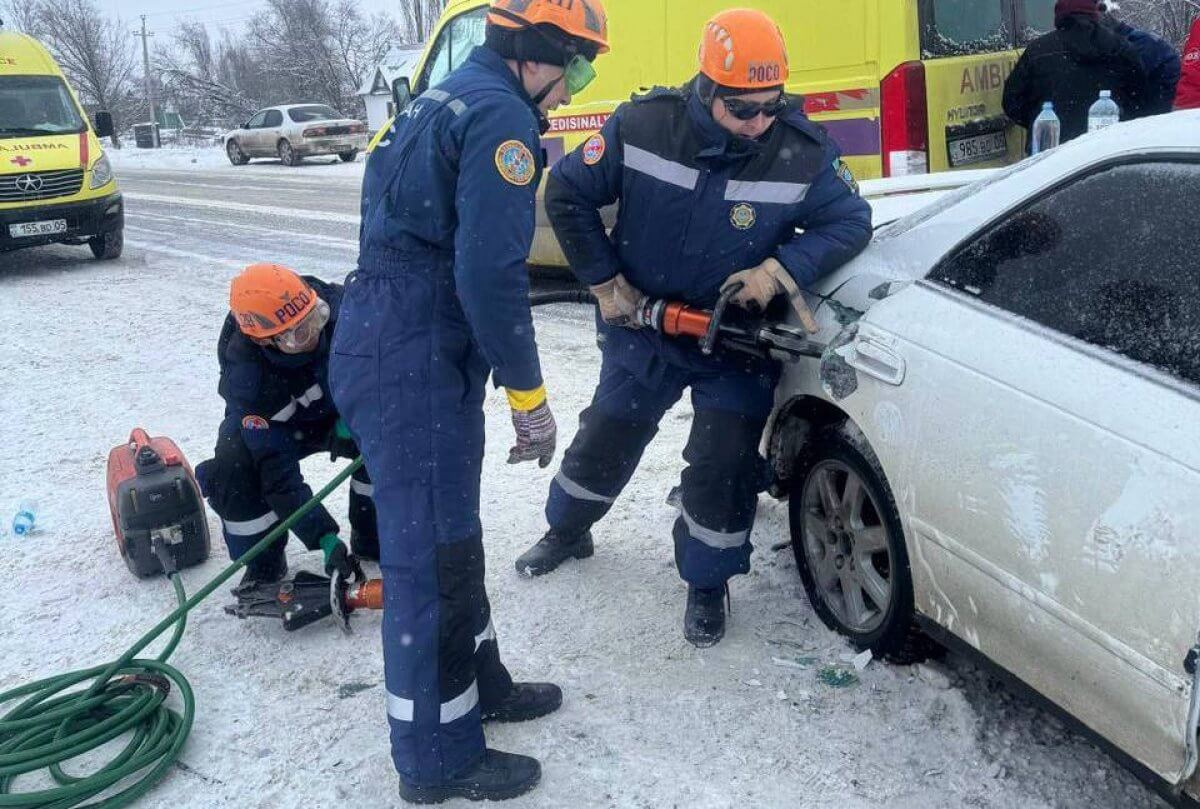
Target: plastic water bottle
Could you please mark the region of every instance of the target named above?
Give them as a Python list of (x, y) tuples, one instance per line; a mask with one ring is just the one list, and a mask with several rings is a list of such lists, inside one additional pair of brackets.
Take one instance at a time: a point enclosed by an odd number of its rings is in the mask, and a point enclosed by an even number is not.
[(29, 500), (21, 502), (19, 509), (13, 520), (12, 527), (13, 533), (17, 536), (23, 536), (31, 532), (34, 528), (36, 520), (37, 506), (36, 501)]
[(1088, 115), (1088, 131), (1093, 132), (1120, 123), (1120, 108), (1112, 98), (1111, 90), (1104, 90), (1100, 92), (1099, 99), (1090, 107)]
[(1031, 154), (1037, 154), (1054, 148), (1059, 145), (1061, 136), (1061, 122), (1054, 110), (1053, 103), (1048, 101), (1044, 103), (1042, 112), (1038, 115), (1033, 124)]

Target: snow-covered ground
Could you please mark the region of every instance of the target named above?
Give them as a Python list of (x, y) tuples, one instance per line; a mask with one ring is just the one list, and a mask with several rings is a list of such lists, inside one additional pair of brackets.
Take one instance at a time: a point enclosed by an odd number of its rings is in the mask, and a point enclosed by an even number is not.
[[(734, 581), (730, 634), (716, 648), (699, 652), (681, 638), (684, 589), (673, 568), (670, 534), (675, 513), (664, 501), (679, 472), (691, 411), (684, 403), (670, 413), (625, 496), (596, 531), (597, 555), (537, 581), (517, 577), (512, 562), (544, 529), (542, 505), (554, 468), (506, 465), (511, 428), (504, 396), (493, 391), (487, 402), (489, 444), (482, 483), (489, 585), (503, 655), (516, 677), (560, 682), (567, 696), (561, 712), (531, 724), (488, 728), (494, 746), (540, 757), (546, 775), (537, 791), (508, 805), (518, 807), (1022, 807), (1155, 807), (1163, 804), (1103, 753), (967, 661), (953, 657), (918, 668), (869, 664), (856, 687), (836, 690), (817, 681), (817, 670), (852, 651), (814, 617), (805, 600), (790, 550), (771, 550), (788, 535), (784, 505), (762, 499), (752, 573)], [(210, 453), (221, 414), (215, 348), (231, 276), (246, 262), (267, 257), (338, 281), (354, 263), (353, 223), (314, 218), (323, 199), (352, 198), (361, 166), (313, 165), (298, 172), (270, 164), (240, 170), (222, 163), (136, 164), (140, 154), (128, 149), (116, 162), (128, 200), (129, 247), (118, 263), (94, 263), (85, 248), (57, 247), (0, 255), (0, 373), (7, 383), (0, 409), (9, 439), (0, 443), (0, 511), (5, 523), (23, 497), (40, 501), (39, 531), (24, 539), (0, 535), (0, 689), (113, 658), (172, 606), (166, 580), (135, 581), (118, 556), (104, 497), (105, 455), (137, 425), (174, 438), (194, 463)], [(223, 592), (198, 608), (173, 662), (189, 676), (198, 698), (198, 719), (180, 766), (140, 804), (175, 808), (399, 805), (388, 749), (377, 614), (357, 614), (355, 636), (345, 639), (329, 623), (288, 635), (275, 623), (235, 620), (222, 613)], [(547, 382), (566, 446), (597, 377), (598, 359), (587, 312), (563, 306), (539, 310), (536, 319)], [(226, 564), (217, 520), (210, 516), (215, 552), (207, 564), (184, 573), (192, 592)], [(326, 481), (337, 467), (318, 456), (304, 463), (311, 481)], [(292, 566), (317, 570), (320, 560), (291, 543)], [(237, 176), (266, 189), (250, 197), (226, 189)], [(345, 514), (345, 490), (333, 497), (334, 516)]]

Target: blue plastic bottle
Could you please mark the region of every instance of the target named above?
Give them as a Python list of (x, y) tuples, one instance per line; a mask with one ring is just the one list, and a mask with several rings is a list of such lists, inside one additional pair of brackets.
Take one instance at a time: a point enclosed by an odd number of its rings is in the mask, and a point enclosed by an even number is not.
[(35, 501), (28, 500), (22, 502), (16, 515), (14, 516), (12, 525), (13, 533), (17, 536), (24, 536), (29, 533), (34, 529), (36, 521), (37, 505)]
[(1061, 136), (1061, 122), (1054, 110), (1053, 103), (1048, 101), (1044, 103), (1043, 109), (1034, 122), (1031, 135), (1032, 139), (1031, 154), (1037, 154), (1054, 148), (1059, 145)]

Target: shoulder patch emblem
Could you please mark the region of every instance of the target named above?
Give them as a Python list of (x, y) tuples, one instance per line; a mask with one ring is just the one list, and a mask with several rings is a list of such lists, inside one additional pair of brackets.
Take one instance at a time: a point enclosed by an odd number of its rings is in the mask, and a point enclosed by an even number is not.
[(732, 208), (730, 216), (732, 225), (738, 230), (745, 231), (753, 228), (757, 220), (757, 216), (755, 208), (751, 205), (747, 203), (739, 203)]
[(833, 167), (837, 175), (850, 189), (855, 195), (859, 195), (859, 186), (850, 168), (840, 159), (834, 161)]
[(242, 429), (247, 430), (261, 431), (269, 429), (269, 422), (263, 417), (255, 415), (247, 415), (242, 420)]
[(583, 145), (582, 154), (584, 163), (589, 166), (593, 166), (599, 163), (603, 158), (606, 152), (606, 140), (602, 134), (595, 134)]
[(536, 164), (533, 155), (527, 146), (520, 140), (510, 140), (501, 144), (496, 151), (495, 161), (500, 174), (508, 182), (517, 186), (527, 186), (532, 182), (536, 173)]

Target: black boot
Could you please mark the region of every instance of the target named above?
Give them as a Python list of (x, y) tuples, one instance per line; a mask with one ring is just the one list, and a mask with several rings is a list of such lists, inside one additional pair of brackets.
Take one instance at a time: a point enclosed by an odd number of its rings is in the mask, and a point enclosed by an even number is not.
[(531, 548), (517, 559), (515, 565), (520, 574), (531, 577), (543, 575), (554, 570), (563, 562), (570, 558), (583, 559), (591, 557), (595, 551), (590, 530), (579, 535), (558, 534), (554, 530), (550, 530)]
[(487, 749), (483, 760), (474, 768), (435, 786), (419, 786), (407, 785), (401, 778), (399, 789), (400, 797), (407, 802), (419, 804), (433, 804), (456, 798), (463, 798), (474, 801), (487, 800), (504, 800), (517, 797), (531, 790), (540, 780), (541, 770), (539, 762), (534, 758)]
[(239, 583), (231, 592), (235, 595), (242, 593), (248, 593), (264, 587), (278, 585), (286, 576), (288, 572), (287, 560), (285, 555), (271, 556), (264, 554), (251, 562), (246, 568), (243, 576)]
[(562, 691), (557, 685), (546, 683), (526, 683), (516, 682), (507, 696), (497, 705), (481, 708), (481, 720), (505, 723), (522, 722), (542, 717), (555, 711), (562, 705)]
[(378, 536), (374, 535), (369, 536), (357, 529), (352, 529), (350, 544), (351, 552), (358, 558), (378, 562), (380, 554)]
[(707, 589), (689, 586), (687, 603), (684, 619), (684, 634), (686, 639), (698, 648), (712, 647), (722, 639), (725, 631), (725, 602), (728, 592), (728, 585), (717, 588)]

